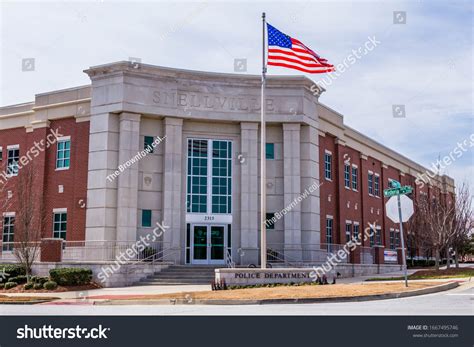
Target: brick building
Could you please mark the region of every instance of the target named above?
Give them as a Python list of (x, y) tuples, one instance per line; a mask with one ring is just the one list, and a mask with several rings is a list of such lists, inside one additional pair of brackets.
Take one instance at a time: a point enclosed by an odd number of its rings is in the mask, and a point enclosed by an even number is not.
[[(10, 201), (7, 209), (0, 204), (2, 240), (2, 259), (7, 259), (14, 244), (14, 220), (18, 205), (14, 198), (20, 166), (34, 166), (36, 183), (34, 187), (42, 198), (46, 214), (42, 232), (42, 238), (64, 239), (63, 260), (111, 260), (121, 251), (155, 233), (153, 242), (147, 241), (148, 251), (141, 249), (135, 257), (142, 258), (151, 254), (183, 264), (224, 264), (230, 260), (240, 265), (258, 264), (259, 243), (259, 152), (260, 76), (199, 72), (120, 62), (90, 68), (85, 71), (91, 78), (91, 85), (35, 95), (34, 102), (0, 108), (0, 201)], [(437, 177), (422, 188), (414, 183), (417, 175), (426, 172), (425, 168), (344, 124), (342, 115), (319, 102), (311, 80), (298, 76), (269, 76), (267, 83), (267, 218), (271, 219), (285, 210), (284, 216), (270, 225), (267, 234), (270, 261), (292, 261), (319, 262), (354, 235), (361, 235), (370, 222), (376, 225), (374, 234), (350, 255), (350, 263), (361, 264), (397, 262), (387, 250), (397, 251), (399, 244), (398, 227), (385, 216), (383, 191), (392, 179), (414, 187), (413, 197), (434, 192), (454, 193), (454, 181), (448, 176)], [(151, 153), (142, 152), (158, 139)], [(316, 183), (320, 187), (306, 194), (307, 188)], [(157, 223), (168, 227), (158, 232)]]

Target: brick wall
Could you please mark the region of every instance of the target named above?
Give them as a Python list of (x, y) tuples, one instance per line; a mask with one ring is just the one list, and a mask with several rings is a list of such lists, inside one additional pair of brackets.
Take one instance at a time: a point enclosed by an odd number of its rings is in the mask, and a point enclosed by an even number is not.
[[(7, 163), (7, 146), (19, 144), (20, 148), (20, 157), (30, 151), (31, 160), (28, 165), (33, 167), (35, 174), (35, 183), (31, 198), (42, 199), (45, 209), (44, 225), (42, 227), (42, 238), (48, 238), (53, 237), (53, 208), (67, 208), (67, 225), (66, 240), (83, 240), (85, 236), (85, 225), (86, 211), (85, 207), (87, 191), (89, 132), (89, 122), (77, 122), (73, 117), (57, 120), (51, 121), (49, 128), (39, 128), (27, 133), (26, 128), (19, 128), (0, 130), (0, 145), (3, 149), (0, 165), (0, 172), (6, 171)], [(30, 149), (35, 148), (35, 143), (46, 143), (48, 134), (57, 129), (62, 136), (71, 136), (70, 169), (60, 171), (56, 170), (56, 155), (57, 147), (56, 143), (38, 154)], [(15, 187), (18, 182), (18, 177), (12, 177), (7, 180), (3, 190), (0, 187), (0, 217), (5, 212), (15, 212), (18, 208), (15, 192)], [(7, 191), (11, 191), (13, 196), (6, 207), (4, 202), (7, 198)], [(63, 185), (63, 193), (59, 193), (59, 185)], [(3, 218), (1, 218), (0, 225), (3, 226)]]

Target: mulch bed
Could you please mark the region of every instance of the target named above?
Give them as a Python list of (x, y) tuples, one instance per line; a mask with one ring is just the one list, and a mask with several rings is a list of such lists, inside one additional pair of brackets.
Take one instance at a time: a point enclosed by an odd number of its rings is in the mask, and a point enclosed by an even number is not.
[(410, 275), (410, 278), (415, 279), (413, 278), (432, 277), (454, 276), (456, 275), (469, 276), (474, 276), (474, 268), (469, 267), (471, 268), (452, 268), (441, 270), (429, 269), (431, 270), (420, 270), (415, 272), (414, 274)]
[(33, 293), (31, 294), (38, 293), (53, 293), (57, 292), (78, 291), (83, 291), (102, 288), (101, 286), (95, 283), (91, 283), (87, 285), (73, 286), (58, 286), (56, 290), (48, 290), (44, 289), (36, 290), (33, 289), (27, 290), (24, 289), (24, 283), (8, 290), (2, 289), (0, 293)]

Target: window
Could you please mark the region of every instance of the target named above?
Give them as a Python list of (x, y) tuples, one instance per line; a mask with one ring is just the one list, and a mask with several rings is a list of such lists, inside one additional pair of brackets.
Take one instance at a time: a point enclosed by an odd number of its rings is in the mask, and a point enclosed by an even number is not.
[(377, 245), (382, 245), (381, 233), (381, 229), (382, 228), (378, 227), (376, 229), (376, 241)]
[(3, 159), (3, 149), (0, 145), (0, 163)]
[(151, 222), (152, 216), (152, 211), (150, 210), (142, 210), (142, 227), (151, 227), (152, 225), (152, 220)]
[(355, 240), (358, 240), (359, 238), (359, 224), (354, 223), (353, 230), (353, 236)]
[(152, 136), (144, 136), (144, 148), (145, 150), (148, 149), (149, 153), (153, 153), (154, 147), (153, 148), (154, 137)]
[(375, 231), (371, 226), (370, 229), (370, 247), (373, 247), (375, 243), (374, 238)]
[(69, 138), (65, 139), (58, 139), (57, 146), (56, 168), (59, 169), (69, 169), (70, 165), (70, 140)]
[(266, 213), (266, 229), (275, 229), (275, 226), (273, 220), (275, 214), (273, 213)]
[(274, 152), (274, 143), (266, 143), (265, 151), (266, 155), (266, 159), (273, 160), (275, 159)]
[(229, 141), (212, 140), (212, 213), (220, 213), (227, 214), (231, 213), (231, 201), (232, 197), (231, 190), (231, 163), (232, 143)]
[(372, 172), (369, 172), (368, 175), (368, 191), (369, 195), (373, 195), (373, 176), (374, 176)]
[(212, 140), (188, 139), (187, 180), (187, 213), (218, 213), (231, 214), (232, 184), (232, 142), (225, 140)]
[(18, 174), (18, 170), (19, 152), (19, 148), (17, 145), (16, 147), (8, 149), (7, 164), (7, 174), (13, 176), (19, 175)]
[(350, 241), (351, 238), (352, 224), (347, 222), (346, 223), (345, 231), (346, 235), (346, 243)]
[(390, 236), (390, 249), (392, 249), (392, 250), (396, 248), (395, 246), (396, 242), (395, 236), (395, 232), (393, 228), (391, 228), (389, 232)]
[(332, 154), (327, 152), (326, 151), (324, 159), (325, 158), (324, 162), (325, 162), (324, 170), (325, 174), (325, 178), (328, 180), (331, 180), (332, 178), (331, 168), (332, 166)]
[(374, 195), (376, 196), (380, 196), (380, 179), (379, 175), (375, 174), (374, 181)]
[(344, 184), (346, 188), (350, 188), (350, 165), (346, 164), (344, 166)]
[(187, 192), (187, 212), (198, 213), (207, 213), (207, 193), (208, 157), (208, 140), (199, 140), (189, 139), (188, 142)]
[(332, 238), (333, 222), (333, 219), (331, 218), (326, 218), (326, 237), (327, 249), (330, 253), (331, 250)]
[(67, 212), (54, 212), (53, 215), (53, 237), (56, 238), (66, 239), (67, 221)]
[(400, 233), (398, 229), (395, 229), (395, 243), (396, 247), (400, 247)]
[(3, 251), (12, 251), (13, 249), (14, 235), (14, 222), (15, 218), (14, 214), (4, 214), (3, 223), (3, 248), (2, 246)]
[(358, 170), (357, 166), (352, 165), (352, 188), (353, 190), (357, 190), (358, 188)]

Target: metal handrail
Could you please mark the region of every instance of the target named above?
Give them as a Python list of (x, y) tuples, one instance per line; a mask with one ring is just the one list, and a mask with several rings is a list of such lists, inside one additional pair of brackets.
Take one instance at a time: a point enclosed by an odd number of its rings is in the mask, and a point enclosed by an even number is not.
[(228, 268), (235, 268), (235, 263), (233, 262), (230, 249), (227, 249), (225, 258), (226, 264)]

